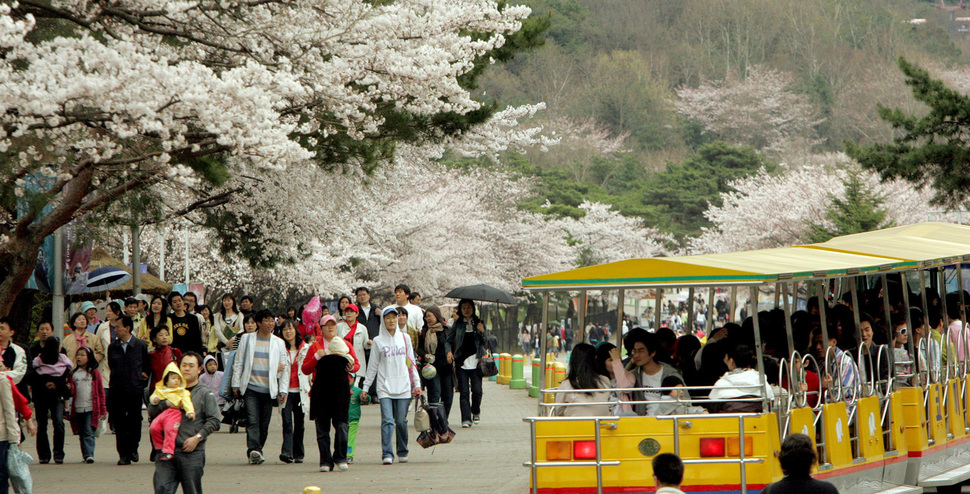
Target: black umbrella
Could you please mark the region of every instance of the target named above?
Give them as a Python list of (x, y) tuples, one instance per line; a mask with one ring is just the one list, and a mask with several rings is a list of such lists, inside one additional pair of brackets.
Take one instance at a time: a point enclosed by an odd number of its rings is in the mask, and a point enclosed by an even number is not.
[(123, 269), (112, 266), (107, 266), (92, 270), (88, 275), (86, 286), (82, 293), (95, 293), (108, 290), (122, 284), (132, 277), (131, 273)]
[(492, 302), (509, 305), (515, 305), (519, 302), (510, 294), (497, 288), (482, 284), (455, 288), (446, 294), (445, 297), (459, 299), (467, 299), (486, 302)]

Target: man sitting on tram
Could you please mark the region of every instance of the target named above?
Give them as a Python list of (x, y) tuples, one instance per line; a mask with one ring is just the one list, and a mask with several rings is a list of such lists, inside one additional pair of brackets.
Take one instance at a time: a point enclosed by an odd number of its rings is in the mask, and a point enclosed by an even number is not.
[[(683, 385), (683, 377), (679, 371), (671, 365), (655, 359), (660, 346), (655, 334), (647, 332), (641, 328), (635, 328), (627, 334), (623, 344), (630, 352), (632, 356), (626, 369), (634, 374), (634, 388), (660, 388), (666, 377), (676, 376)], [(633, 392), (633, 401), (655, 401), (655, 404), (639, 403), (634, 404), (633, 408), (637, 415), (656, 415), (656, 409), (662, 396), (658, 390), (650, 390)], [(689, 399), (689, 392), (683, 391), (687, 399)]]

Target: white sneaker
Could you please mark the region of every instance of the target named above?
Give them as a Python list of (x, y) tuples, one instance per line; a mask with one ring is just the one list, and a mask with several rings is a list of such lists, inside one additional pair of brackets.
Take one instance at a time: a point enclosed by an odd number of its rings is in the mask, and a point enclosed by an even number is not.
[(406, 456), (399, 456), (398, 458), (398, 462), (401, 463), (408, 463), (408, 457)]
[(319, 467), (319, 471), (322, 472), (326, 473), (327, 472), (331, 472), (331, 467), (327, 465), (322, 465)]
[(466, 422), (462, 422), (461, 428), (471, 428), (472, 426), (472, 422), (468, 421), (464, 421)]
[(337, 463), (336, 465), (336, 469), (340, 471), (345, 471), (349, 469), (349, 467), (347, 463)]
[(258, 465), (263, 463), (264, 461), (263, 455), (258, 450), (254, 450), (249, 453), (249, 458), (250, 464)]
[(475, 414), (472, 418), (473, 418), (473, 422), (476, 426), (477, 425), (480, 423), (480, 415)]
[(389, 457), (384, 457), (382, 461), (382, 464), (385, 465), (391, 465), (393, 462), (393, 458)]

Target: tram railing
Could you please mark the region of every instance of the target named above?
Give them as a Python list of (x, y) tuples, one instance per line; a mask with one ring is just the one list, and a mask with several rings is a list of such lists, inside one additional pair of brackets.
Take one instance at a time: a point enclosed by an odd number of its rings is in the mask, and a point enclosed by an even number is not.
[(673, 420), (673, 425), (675, 454), (680, 456), (680, 439), (679, 434), (681, 421), (700, 420), (714, 418), (738, 418), (739, 453), (738, 458), (710, 459), (681, 459), (685, 465), (698, 464), (738, 464), (740, 472), (740, 486), (742, 494), (747, 494), (747, 464), (753, 464), (764, 463), (764, 458), (745, 458), (745, 431), (744, 422), (745, 418), (755, 418), (761, 415), (757, 413), (739, 413), (735, 414), (716, 414), (708, 416), (702, 415), (681, 415), (661, 416), (656, 418), (664, 420)]
[[(621, 466), (621, 460), (602, 460), (602, 438), (601, 429), (617, 430), (619, 417), (609, 416), (607, 417), (527, 417), (522, 420), (530, 424), (531, 444), (531, 460), (522, 464), (531, 469), (532, 493), (539, 493), (538, 472), (539, 468), (564, 467), (596, 467), (596, 494), (603, 494), (603, 479), (602, 468), (608, 466)], [(540, 422), (593, 422), (596, 457), (591, 461), (539, 461), (536, 431), (536, 424)], [(655, 417), (659, 420), (673, 420), (673, 432), (674, 454), (680, 455), (680, 431), (682, 426), (690, 427), (694, 420), (736, 418), (738, 422), (738, 437), (739, 451), (738, 458), (697, 458), (681, 459), (685, 465), (700, 464), (735, 464), (739, 465), (741, 493), (747, 494), (747, 472), (746, 465), (764, 463), (764, 458), (745, 458), (745, 431), (744, 422), (746, 418), (757, 418), (763, 414), (757, 413), (720, 413), (714, 414), (672, 415)]]

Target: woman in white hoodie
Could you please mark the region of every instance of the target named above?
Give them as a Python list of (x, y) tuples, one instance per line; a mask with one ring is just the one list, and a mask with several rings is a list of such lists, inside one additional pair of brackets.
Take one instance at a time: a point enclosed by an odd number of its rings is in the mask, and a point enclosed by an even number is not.
[[(713, 402), (724, 400), (746, 398), (766, 398), (770, 401), (774, 399), (774, 394), (770, 386), (762, 386), (762, 382), (756, 366), (756, 355), (754, 350), (746, 344), (730, 344), (727, 349), (727, 353), (724, 360), (729, 370), (714, 385), (708, 399)], [(764, 412), (762, 402), (740, 402), (723, 402), (712, 405), (712, 412)]]
[[(394, 452), (392, 443), (396, 429), (397, 448), (398, 463), (408, 463), (408, 452), (407, 413), (412, 395), (419, 395), (421, 391), (419, 374), (415, 365), (415, 355), (408, 334), (397, 326), (398, 316), (396, 307), (389, 307), (383, 311), (380, 333), (373, 341), (365, 381), (361, 389), (367, 390), (375, 383), (382, 416), (381, 432), (382, 454), (382, 462), (386, 465), (393, 464)], [(361, 400), (367, 400), (366, 391), (361, 394)]]

